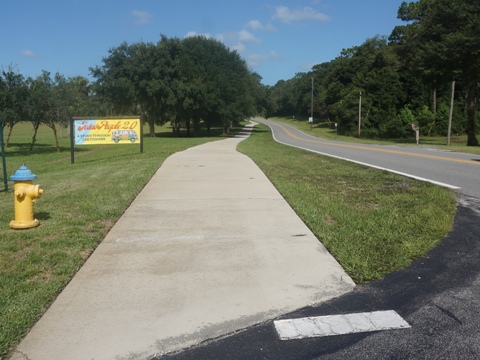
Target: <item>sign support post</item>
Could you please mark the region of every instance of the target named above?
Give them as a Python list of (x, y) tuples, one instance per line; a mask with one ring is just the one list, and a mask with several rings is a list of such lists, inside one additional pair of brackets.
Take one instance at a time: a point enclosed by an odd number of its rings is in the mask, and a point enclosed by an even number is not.
[(144, 121), (144, 117), (142, 114), (140, 117), (140, 153), (143, 153), (143, 147), (144, 137), (143, 133)]
[(71, 164), (74, 164), (74, 121), (72, 117), (70, 119), (69, 128), (70, 144), (71, 160)]
[(3, 126), (4, 124), (2, 119), (0, 117), (0, 148), (2, 156), (2, 164), (3, 172), (4, 188), (6, 192), (8, 189), (8, 183), (6, 165), (5, 151), (4, 142), (4, 135)]
[(416, 138), (416, 143), (418, 146), (419, 142), (419, 126), (416, 124), (411, 124), (411, 127), (414, 132), (415, 130)]

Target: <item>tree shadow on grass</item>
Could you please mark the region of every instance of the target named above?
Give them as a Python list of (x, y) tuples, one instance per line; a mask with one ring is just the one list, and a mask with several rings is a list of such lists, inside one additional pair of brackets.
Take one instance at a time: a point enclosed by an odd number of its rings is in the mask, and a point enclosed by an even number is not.
[[(7, 157), (12, 157), (27, 156), (35, 154), (40, 155), (48, 154), (57, 153), (57, 148), (49, 144), (35, 144), (32, 150), (30, 152), (30, 144), (20, 143), (10, 143), (8, 147), (5, 152)], [(60, 153), (70, 153), (70, 147), (60, 146)], [(75, 152), (85, 152), (91, 150), (91, 148), (79, 148), (75, 147)]]

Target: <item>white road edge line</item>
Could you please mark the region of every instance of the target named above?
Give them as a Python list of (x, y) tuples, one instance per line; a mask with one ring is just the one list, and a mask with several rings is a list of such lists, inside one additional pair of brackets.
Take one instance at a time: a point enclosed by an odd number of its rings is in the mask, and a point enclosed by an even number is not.
[[(354, 160), (333, 155), (317, 151), (302, 147), (296, 146), (286, 143), (280, 141), (276, 138), (272, 128), (272, 135), (275, 141), (281, 144), (297, 148), (303, 150), (334, 158), (355, 163), (377, 169), (386, 171), (417, 180), (430, 183), (447, 188), (454, 190), (458, 190), (462, 188), (460, 187), (440, 182), (433, 180), (420, 177), (411, 174), (405, 173), (390, 169), (366, 163), (361, 162)], [(271, 127), (267, 123), (267, 126)]]
[(341, 335), (368, 332), (410, 328), (409, 324), (392, 309), (387, 311), (381, 311), (357, 313), (341, 315), (333, 315), (282, 320), (274, 321), (274, 325), (281, 340), (288, 340)]

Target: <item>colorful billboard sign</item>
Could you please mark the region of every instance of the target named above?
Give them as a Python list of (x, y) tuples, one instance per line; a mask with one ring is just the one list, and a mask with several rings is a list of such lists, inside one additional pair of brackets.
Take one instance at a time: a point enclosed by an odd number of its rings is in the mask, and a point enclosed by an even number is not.
[(124, 118), (120, 119), (88, 119), (76, 120), (73, 122), (74, 130), (74, 141), (75, 145), (115, 144), (138, 144), (140, 141), (141, 123), (140, 118)]

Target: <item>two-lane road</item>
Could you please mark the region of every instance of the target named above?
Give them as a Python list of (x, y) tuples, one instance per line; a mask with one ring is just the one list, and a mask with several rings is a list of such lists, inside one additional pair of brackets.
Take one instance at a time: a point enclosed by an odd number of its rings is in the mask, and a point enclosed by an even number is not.
[(285, 124), (257, 118), (254, 120), (270, 127), (275, 140), (280, 143), (332, 157), (339, 158), (368, 166), (385, 170), (421, 180), (427, 181), (454, 189), (466, 195), (480, 198), (480, 185), (478, 180), (480, 173), (480, 156), (463, 153), (458, 153), (428, 148), (422, 148), (414, 146), (408, 147), (377, 145), (369, 145), (327, 140), (311, 136)]

